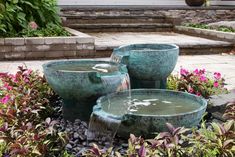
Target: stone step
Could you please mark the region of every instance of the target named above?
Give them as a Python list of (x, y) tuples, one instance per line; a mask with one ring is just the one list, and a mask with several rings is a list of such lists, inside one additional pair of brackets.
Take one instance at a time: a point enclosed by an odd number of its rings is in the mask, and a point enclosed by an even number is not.
[(167, 18), (165, 16), (159, 15), (60, 15), (66, 19), (64, 22), (65, 25), (74, 24), (85, 24), (102, 23), (167, 23), (171, 24), (171, 23), (175, 22), (175, 19)]
[(172, 31), (173, 29), (173, 24), (165, 23), (136, 23), (132, 24), (126, 23), (105, 23), (99, 24), (72, 24), (68, 25), (68, 27), (79, 30), (79, 31), (84, 32), (137, 32), (142, 31), (147, 32), (152, 31), (150, 32), (165, 31)]
[[(201, 44), (203, 45), (196, 45), (198, 46), (192, 45), (178, 45), (180, 48), (180, 55), (201, 55), (216, 54), (227, 53), (231, 51), (234, 48), (233, 45), (210, 45), (212, 46), (205, 45)], [(95, 45), (96, 53), (96, 57), (109, 57), (112, 53), (113, 49), (119, 47), (120, 45), (113, 46), (109, 46)]]

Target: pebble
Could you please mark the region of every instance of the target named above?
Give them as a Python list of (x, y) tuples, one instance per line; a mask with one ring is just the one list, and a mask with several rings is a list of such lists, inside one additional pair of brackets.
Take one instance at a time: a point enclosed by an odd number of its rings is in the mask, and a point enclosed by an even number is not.
[(77, 139), (79, 136), (79, 134), (75, 132), (73, 136), (74, 139)]
[(72, 149), (73, 148), (71, 144), (67, 144), (66, 147), (68, 149)]

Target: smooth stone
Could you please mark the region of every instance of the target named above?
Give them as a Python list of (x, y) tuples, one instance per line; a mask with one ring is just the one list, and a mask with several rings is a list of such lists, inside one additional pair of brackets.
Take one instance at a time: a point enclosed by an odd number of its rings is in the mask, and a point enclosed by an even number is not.
[(73, 136), (75, 140), (76, 139), (79, 137), (79, 134), (75, 132)]
[(209, 102), (210, 106), (209, 104), (207, 109), (208, 111), (209, 112), (219, 112), (223, 113), (225, 110), (227, 103), (232, 101), (235, 100), (235, 89), (232, 90), (228, 92), (230, 93), (226, 94), (215, 95), (211, 96), (211, 98), (209, 100), (210, 104)]
[(71, 144), (67, 144), (66, 147), (68, 149), (72, 149), (73, 148)]

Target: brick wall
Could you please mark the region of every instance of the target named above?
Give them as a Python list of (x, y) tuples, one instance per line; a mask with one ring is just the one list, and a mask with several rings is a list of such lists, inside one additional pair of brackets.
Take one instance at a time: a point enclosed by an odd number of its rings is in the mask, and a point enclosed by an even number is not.
[(73, 58), (90, 57), (95, 55), (94, 38), (92, 38), (92, 37), (77, 31), (67, 28), (66, 29), (74, 36), (64, 37), (38, 37), (16, 38), (0, 38), (0, 60), (4, 60), (35, 59), (41, 59), (66, 58)]
[(87, 16), (92, 15), (131, 15), (135, 14), (136, 15), (146, 15), (146, 17), (150, 15), (161, 15), (173, 18), (177, 18), (179, 19), (184, 23), (188, 22), (201, 23), (207, 23), (226, 20), (235, 20), (235, 11), (234, 7), (170, 7), (142, 6), (125, 6), (107, 7), (109, 6), (103, 7), (83, 7), (79, 8), (79, 5), (78, 7), (64, 8), (62, 10), (62, 14), (65, 15), (76, 15), (74, 16), (85, 15)]

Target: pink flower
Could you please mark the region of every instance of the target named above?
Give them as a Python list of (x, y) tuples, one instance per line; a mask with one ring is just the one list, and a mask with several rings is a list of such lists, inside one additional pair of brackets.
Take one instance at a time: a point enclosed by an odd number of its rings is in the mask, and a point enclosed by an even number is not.
[(205, 82), (207, 82), (208, 81), (206, 77), (202, 75), (201, 77), (200, 75), (200, 81)]
[(1, 99), (0, 100), (1, 103), (6, 104), (10, 99), (10, 97), (11, 96), (7, 95)]
[(8, 90), (12, 90), (12, 86), (9, 86), (9, 83), (4, 83), (3, 87), (7, 89)]
[(200, 74), (198, 69), (195, 69), (193, 72), (194, 74), (199, 75)]
[(201, 96), (201, 93), (199, 92), (196, 93), (197, 96)]
[(213, 85), (215, 85), (213, 86), (217, 88), (219, 85), (219, 84), (216, 80)]
[(221, 74), (219, 72), (215, 72), (214, 74), (214, 78), (217, 80), (221, 79)]
[(199, 73), (201, 74), (205, 74), (205, 69), (200, 69)]
[(37, 23), (33, 21), (31, 21), (31, 23), (30, 21), (28, 25), (29, 27), (30, 28), (34, 30), (36, 30), (38, 27)]
[(186, 76), (189, 72), (185, 69), (181, 68), (180, 70), (180, 74)]
[(190, 93), (194, 93), (194, 89), (191, 87), (189, 87), (188, 92)]

